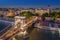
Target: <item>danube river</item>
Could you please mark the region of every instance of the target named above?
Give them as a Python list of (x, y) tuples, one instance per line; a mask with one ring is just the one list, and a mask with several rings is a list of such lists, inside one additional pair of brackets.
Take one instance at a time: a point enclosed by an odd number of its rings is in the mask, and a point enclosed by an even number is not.
[(49, 30), (40, 29), (36, 28), (34, 28), (30, 35), (30, 36), (29, 40), (60, 40), (59, 34), (58, 31), (55, 31), (55, 33), (53, 33)]
[(12, 23), (11, 23), (8, 21), (0, 20), (0, 37), (2, 35), (12, 27)]

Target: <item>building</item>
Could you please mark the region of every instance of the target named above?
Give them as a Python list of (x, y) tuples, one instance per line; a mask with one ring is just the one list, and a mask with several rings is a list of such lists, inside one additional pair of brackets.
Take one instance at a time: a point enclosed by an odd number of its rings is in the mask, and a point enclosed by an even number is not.
[(22, 10), (16, 10), (15, 15), (20, 15), (21, 11)]
[(0, 15), (1, 15), (5, 16), (8, 12), (8, 9), (6, 8), (0, 8)]
[(29, 12), (27, 11), (34, 13), (36, 11), (33, 9), (22, 9), (21, 12)]
[(10, 9), (9, 8), (8, 14), (7, 12), (6, 16), (15, 16), (15, 11)]
[(60, 12), (60, 8), (54, 8), (56, 9), (52, 9), (52, 12)]
[(49, 9), (35, 9), (35, 13), (39, 13), (37, 14), (41, 15), (45, 13), (49, 13)]

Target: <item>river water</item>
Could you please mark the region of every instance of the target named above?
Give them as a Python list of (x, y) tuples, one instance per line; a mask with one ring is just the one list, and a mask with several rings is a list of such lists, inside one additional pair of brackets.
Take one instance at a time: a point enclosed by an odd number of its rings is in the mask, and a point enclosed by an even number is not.
[(40, 29), (36, 28), (31, 32), (29, 40), (60, 40), (59, 32), (57, 31), (56, 30), (53, 34), (52, 31), (48, 30)]
[(0, 31), (4, 29), (9, 26), (10, 23), (5, 22), (1, 21), (0, 22)]

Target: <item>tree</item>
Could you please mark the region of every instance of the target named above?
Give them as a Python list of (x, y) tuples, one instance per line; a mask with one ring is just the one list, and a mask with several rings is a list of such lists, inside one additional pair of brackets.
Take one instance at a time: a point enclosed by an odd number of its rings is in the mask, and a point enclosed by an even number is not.
[(56, 13), (58, 14), (58, 18), (60, 18), (60, 12)]
[(40, 16), (38, 15), (40, 14), (37, 13), (33, 14), (33, 16)]
[(44, 13), (41, 17), (48, 17), (48, 13)]
[(59, 17), (58, 16), (58, 13), (56, 12), (52, 12), (51, 14), (50, 12), (50, 17), (55, 18)]
[(41, 16), (43, 21), (45, 20), (45, 17), (48, 17), (48, 13), (46, 13)]
[(51, 15), (51, 17), (56, 18), (60, 18), (60, 12), (52, 12)]
[(23, 12), (19, 15), (24, 16), (27, 18), (29, 18), (33, 16), (33, 14), (32, 13), (28, 11), (29, 12)]

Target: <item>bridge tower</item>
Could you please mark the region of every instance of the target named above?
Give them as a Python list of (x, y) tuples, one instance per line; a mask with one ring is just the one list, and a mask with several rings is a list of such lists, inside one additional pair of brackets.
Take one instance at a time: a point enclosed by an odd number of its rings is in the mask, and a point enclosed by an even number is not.
[(15, 20), (14, 27), (17, 28), (18, 28), (18, 23), (20, 26), (21, 18), (20, 20), (19, 16), (15, 16)]
[(21, 16), (16, 16), (15, 19), (15, 28), (18, 28), (18, 25), (20, 25), (19, 28), (21, 29), (20, 33), (19, 33), (16, 35), (23, 36), (26, 34), (27, 34), (25, 27), (26, 23), (25, 24), (26, 19), (25, 21), (26, 18)]
[(23, 25), (24, 27), (25, 21), (25, 17), (19, 16), (15, 16), (15, 26), (18, 26), (18, 23), (22, 29)]

